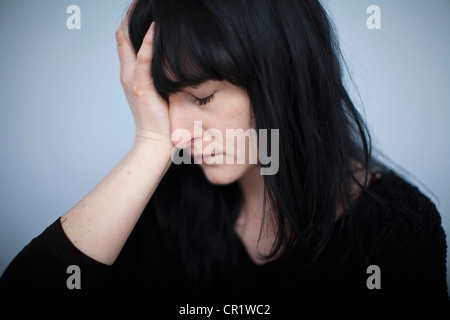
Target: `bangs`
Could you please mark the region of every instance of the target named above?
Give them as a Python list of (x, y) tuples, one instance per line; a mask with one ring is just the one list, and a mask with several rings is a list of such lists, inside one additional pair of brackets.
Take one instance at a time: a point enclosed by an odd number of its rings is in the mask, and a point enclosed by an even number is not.
[[(226, 37), (226, 33), (221, 27), (225, 22), (215, 13), (213, 9), (202, 3), (186, 0), (182, 1), (160, 0), (165, 3), (159, 6), (156, 0), (154, 9), (156, 25), (154, 47), (154, 54), (152, 64), (152, 75), (154, 83), (156, 89), (163, 98), (167, 99), (170, 94), (180, 91), (185, 87), (195, 86), (207, 80), (226, 80), (238, 86), (243, 86), (250, 72), (246, 72), (244, 66), (238, 65), (237, 61), (244, 61), (235, 54), (242, 50), (230, 45), (230, 39)], [(230, 48), (234, 48), (234, 55)], [(171, 10), (175, 5), (176, 9)]]

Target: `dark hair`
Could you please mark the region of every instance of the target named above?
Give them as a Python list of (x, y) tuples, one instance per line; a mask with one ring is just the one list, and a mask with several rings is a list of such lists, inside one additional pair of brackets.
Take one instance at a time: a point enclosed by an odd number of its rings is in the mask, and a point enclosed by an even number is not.
[[(372, 159), (370, 137), (363, 120), (347, 93), (342, 81), (341, 55), (331, 23), (324, 9), (317, 0), (182, 0), (137, 0), (129, 20), (129, 37), (136, 53), (152, 21), (156, 21), (152, 74), (155, 86), (161, 96), (166, 98), (186, 86), (198, 84), (209, 79), (226, 80), (247, 90), (258, 129), (279, 129), (279, 170), (276, 175), (264, 175), (265, 191), (265, 209), (270, 203), (278, 227), (276, 241), (269, 259), (280, 250), (299, 248), (308, 253), (308, 261), (315, 261), (327, 245), (334, 230), (338, 205), (344, 209), (341, 219), (346, 219), (357, 201), (352, 198), (351, 185), (356, 182), (362, 191), (367, 186), (367, 173), (375, 163)], [(237, 183), (221, 186), (210, 184), (196, 165), (172, 165), (158, 187), (148, 207), (156, 211), (157, 218), (167, 243), (183, 264), (187, 273), (194, 279), (201, 274), (208, 275), (236, 262), (237, 241), (233, 226), (239, 212), (240, 192)], [(365, 179), (357, 179), (355, 163), (359, 163), (366, 174)]]

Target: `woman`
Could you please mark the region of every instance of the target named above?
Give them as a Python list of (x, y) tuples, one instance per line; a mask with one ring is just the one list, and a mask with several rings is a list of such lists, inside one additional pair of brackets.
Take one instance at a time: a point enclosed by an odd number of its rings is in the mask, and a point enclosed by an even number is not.
[[(116, 33), (121, 69), (121, 81), (136, 123), (136, 141), (131, 151), (94, 190), (23, 249), (6, 270), (1, 280), (2, 291), (16, 294), (83, 297), (220, 298), (227, 297), (300, 299), (305, 298), (447, 298), (445, 259), (446, 245), (440, 217), (434, 205), (416, 189), (371, 156), (370, 137), (362, 119), (349, 97), (342, 83), (340, 52), (327, 15), (317, 0), (255, 0), (215, 1), (136, 0)], [(228, 130), (258, 134), (234, 145)], [(67, 271), (73, 265), (78, 266), (81, 278), (71, 278)], [(256, 145), (257, 161), (249, 161)], [(194, 160), (174, 163), (180, 157)], [(80, 289), (70, 289), (72, 279)], [(238, 161), (244, 153), (245, 161)]]

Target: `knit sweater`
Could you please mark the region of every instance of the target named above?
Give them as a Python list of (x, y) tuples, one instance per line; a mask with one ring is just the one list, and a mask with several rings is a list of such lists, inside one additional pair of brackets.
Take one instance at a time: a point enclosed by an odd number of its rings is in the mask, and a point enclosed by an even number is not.
[[(0, 292), (10, 297), (129, 298), (170, 299), (177, 298), (228, 299), (233, 298), (256, 299), (425, 299), (448, 299), (446, 279), (446, 241), (439, 214), (434, 204), (416, 188), (394, 173), (388, 173), (373, 178), (351, 214), (352, 230), (348, 235), (343, 227), (345, 219), (336, 221), (335, 231), (317, 264), (311, 266), (305, 263), (301, 250), (291, 250), (280, 257), (262, 265), (255, 264), (248, 255), (243, 244), (239, 241), (239, 257), (237, 267), (214, 275), (201, 283), (196, 283), (188, 277), (179, 261), (168, 248), (164, 241), (155, 216), (150, 212), (144, 212), (127, 241), (115, 263), (110, 267), (90, 258), (76, 248), (66, 236), (58, 219), (23, 249), (10, 264), (0, 279)], [(74, 265), (78, 270), (67, 268)]]

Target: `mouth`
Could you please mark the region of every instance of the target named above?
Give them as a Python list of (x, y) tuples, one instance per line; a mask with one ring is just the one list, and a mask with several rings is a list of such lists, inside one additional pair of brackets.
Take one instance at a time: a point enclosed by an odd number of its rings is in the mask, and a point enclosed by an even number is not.
[(196, 155), (194, 154), (193, 156), (196, 160), (198, 162), (202, 161), (203, 162), (208, 159), (210, 159), (216, 156), (218, 156), (222, 154), (220, 153), (216, 153), (214, 152), (210, 154), (200, 154)]

